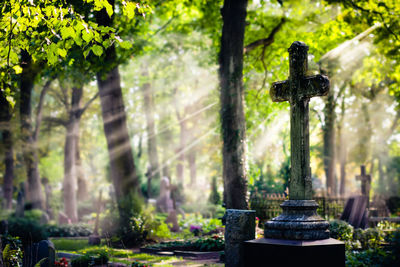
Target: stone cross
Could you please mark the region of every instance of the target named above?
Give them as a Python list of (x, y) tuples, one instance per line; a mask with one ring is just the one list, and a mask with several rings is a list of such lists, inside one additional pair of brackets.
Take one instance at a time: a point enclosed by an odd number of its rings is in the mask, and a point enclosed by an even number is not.
[(371, 179), (371, 176), (366, 174), (366, 170), (365, 165), (361, 165), (360, 167), (361, 173), (360, 175), (356, 176), (356, 180), (361, 181), (361, 191), (362, 195), (367, 197), (369, 203), (369, 195)]
[(309, 98), (316, 96), (326, 96), (329, 90), (329, 80), (325, 75), (306, 76), (308, 68), (307, 56), (308, 46), (301, 42), (297, 41), (292, 44), (288, 50), (289, 54), (290, 74), (288, 80), (273, 83), (270, 93), (271, 97), (274, 102), (290, 101), (290, 125), (291, 147), (291, 177), (289, 183), (289, 200), (312, 200), (312, 185), (310, 164), (309, 143)]

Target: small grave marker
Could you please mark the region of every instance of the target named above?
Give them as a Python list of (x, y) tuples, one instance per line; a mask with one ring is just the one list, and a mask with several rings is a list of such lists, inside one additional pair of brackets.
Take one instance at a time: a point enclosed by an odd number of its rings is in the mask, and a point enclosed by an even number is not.
[(360, 168), (360, 175), (356, 176), (356, 180), (361, 181), (361, 195), (367, 197), (368, 203), (367, 202), (367, 207), (369, 207), (370, 186), (371, 184), (371, 175), (367, 175), (365, 165), (361, 165)]

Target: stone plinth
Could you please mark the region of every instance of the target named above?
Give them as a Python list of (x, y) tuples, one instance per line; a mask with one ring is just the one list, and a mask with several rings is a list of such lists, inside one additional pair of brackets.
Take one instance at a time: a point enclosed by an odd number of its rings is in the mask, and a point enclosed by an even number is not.
[(264, 237), (269, 238), (301, 240), (320, 240), (329, 238), (329, 223), (319, 216), (317, 213), (318, 204), (313, 200), (286, 200), (281, 206), (283, 210), (282, 214), (265, 223)]
[(287, 266), (328, 267), (345, 267), (345, 247), (343, 242), (331, 238), (322, 240), (291, 240), (277, 239), (261, 238), (244, 242), (244, 254), (245, 266), (278, 266), (283, 267)]
[(226, 209), (225, 220), (226, 224), (225, 231), (225, 267), (240, 267), (244, 266), (244, 255), (243, 251), (244, 247), (244, 241), (250, 240), (255, 238), (255, 210), (244, 210)]

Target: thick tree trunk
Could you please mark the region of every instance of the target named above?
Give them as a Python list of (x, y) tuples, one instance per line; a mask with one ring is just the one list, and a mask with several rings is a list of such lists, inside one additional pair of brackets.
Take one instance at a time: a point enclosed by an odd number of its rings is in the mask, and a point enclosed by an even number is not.
[(24, 143), (24, 147), (23, 154), (27, 176), (28, 187), (27, 198), (31, 203), (33, 208), (44, 209), (44, 203), (43, 192), (40, 180), (40, 176), (38, 166), (38, 158), (37, 143), (32, 133), (32, 122), (31, 95), (34, 84), (34, 80), (39, 71), (36, 68), (33, 64), (30, 57), (26, 52), (22, 51), (21, 56), (24, 64), (22, 64), (23, 70), (20, 79), (20, 109), (21, 131), (21, 137)]
[(10, 128), (10, 124), (11, 116), (10, 107), (9, 103), (1, 91), (0, 92), (0, 130), (2, 134), (2, 145), (4, 153), (4, 159), (5, 171), (3, 181), (3, 189), (4, 197), (5, 201), (4, 206), (5, 209), (11, 209), (12, 207), (13, 182), (14, 176), (14, 162), (13, 143), (12, 134)]
[(83, 91), (83, 87), (72, 87), (71, 104), (71, 109), (69, 112), (69, 118), (68, 122), (66, 126), (66, 136), (64, 152), (64, 173), (63, 190), (64, 206), (64, 210), (66, 214), (73, 223), (78, 222), (77, 201), (77, 196), (78, 184), (77, 177), (78, 173), (76, 163), (77, 150), (79, 135), (79, 125), (81, 113), (81, 102)]
[(324, 113), (325, 122), (323, 129), (323, 137), (324, 143), (323, 156), (324, 168), (326, 176), (326, 188), (329, 196), (336, 196), (337, 192), (336, 184), (335, 179), (336, 175), (335, 174), (335, 122), (336, 118), (334, 96), (333, 92), (330, 92), (325, 102)]
[(243, 66), (243, 46), (245, 27), (247, 0), (225, 0), (224, 5), (221, 11), (223, 19), (223, 24), (219, 62), (220, 66), (219, 73), (221, 92), (220, 98), (221, 104), (221, 115), (223, 146), (223, 171), (225, 194), (226, 208), (231, 209), (247, 209), (248, 205), (246, 199), (247, 188), (246, 159), (246, 143), (245, 128), (244, 105), (244, 91), (242, 78)]
[(3, 130), (2, 135), (2, 139), (4, 147), (5, 153), (4, 164), (5, 162), (5, 171), (3, 185), (3, 189), (5, 201), (5, 209), (12, 209), (12, 197), (13, 191), (14, 169), (14, 159), (12, 133), (8, 130)]
[(118, 70), (118, 67), (114, 67), (106, 76), (104, 80), (99, 73), (97, 76), (102, 109), (102, 114), (110, 161), (110, 166), (112, 179), (115, 189), (117, 199), (120, 200), (131, 192), (138, 191), (139, 181), (136, 173), (131, 146), (126, 123), (126, 117), (120, 84), (120, 78)]
[[(97, 72), (97, 78), (99, 90), (102, 111), (103, 125), (107, 143), (110, 162), (110, 172), (116, 195), (122, 223), (126, 223), (132, 215), (132, 207), (127, 206), (127, 198), (133, 198), (132, 194), (136, 195), (140, 194), (139, 187), (139, 179), (137, 175), (126, 122), (126, 117), (120, 81), (118, 66), (115, 66), (117, 59), (115, 46), (111, 46), (105, 52), (104, 58), (102, 62), (104, 66), (104, 71)], [(105, 9), (100, 10), (102, 11), (96, 13), (96, 20), (99, 25), (104, 26), (112, 26), (112, 19), (108, 15)], [(109, 3), (114, 7), (114, 0), (108, 0)]]
[[(149, 199), (151, 196), (151, 186), (152, 180), (159, 183), (160, 181), (160, 175), (158, 155), (157, 148), (157, 141), (155, 129), (154, 110), (155, 109), (154, 105), (153, 96), (150, 83), (146, 82), (146, 83), (142, 85), (142, 90), (144, 98), (144, 110), (146, 118), (147, 140), (147, 148), (150, 166), (148, 170), (149, 171), (148, 176), (149, 181), (148, 182), (148, 186), (147, 190)], [(148, 77), (148, 73), (146, 69), (143, 73), (143, 76)]]

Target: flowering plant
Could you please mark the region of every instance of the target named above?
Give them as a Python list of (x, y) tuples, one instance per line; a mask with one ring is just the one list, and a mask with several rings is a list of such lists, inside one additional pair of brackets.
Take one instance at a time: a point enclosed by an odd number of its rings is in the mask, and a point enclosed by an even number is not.
[(64, 257), (62, 258), (58, 261), (57, 262), (56, 260), (54, 265), (56, 266), (63, 267), (67, 267), (69, 266), (68, 263), (67, 259)]

